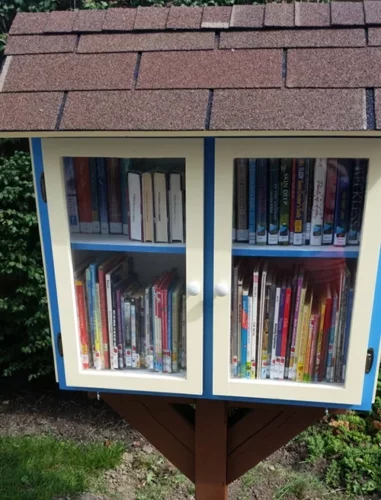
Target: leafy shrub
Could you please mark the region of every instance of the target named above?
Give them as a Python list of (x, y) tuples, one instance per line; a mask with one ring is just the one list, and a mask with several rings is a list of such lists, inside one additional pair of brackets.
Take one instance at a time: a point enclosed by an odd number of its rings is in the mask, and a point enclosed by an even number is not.
[(381, 496), (381, 375), (379, 375), (377, 395), (371, 412), (367, 414), (352, 412), (328, 419), (324, 422), (307, 430), (298, 437), (297, 441), (304, 443), (309, 453), (308, 461), (314, 462), (321, 461), (326, 462), (325, 473), (325, 480), (328, 485), (334, 488), (343, 487), (349, 492), (357, 495), (373, 493)]
[(10, 158), (0, 157), (0, 325), (0, 375), (7, 376), (23, 373), (29, 380), (52, 372), (52, 355), (48, 316), (47, 303), (35, 205), (30, 159), (29, 154), (22, 152), (16, 152)]

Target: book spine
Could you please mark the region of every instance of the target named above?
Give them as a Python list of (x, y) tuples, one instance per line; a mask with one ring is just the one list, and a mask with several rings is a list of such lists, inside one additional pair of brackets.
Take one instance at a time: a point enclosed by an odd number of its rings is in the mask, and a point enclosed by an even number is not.
[(97, 171), (97, 167), (95, 158), (90, 158), (89, 161), (90, 178), (91, 186), (91, 197), (92, 215), (93, 233), (100, 233), (100, 221), (98, 199), (98, 186)]
[(291, 183), (292, 167), (291, 160), (287, 159), (282, 159), (280, 165), (280, 197), (279, 220), (279, 244), (285, 245), (289, 245), (290, 233), (290, 207), (291, 187)]
[(309, 336), (309, 340), (305, 362), (303, 381), (306, 382), (311, 382), (312, 380), (315, 363), (316, 357), (316, 345), (319, 328), (320, 322), (320, 318), (318, 314), (311, 315), (311, 321), (313, 318), (313, 329)]
[(318, 158), (316, 160), (314, 172), (313, 199), (310, 235), (310, 245), (322, 245), (323, 227), (324, 205), (325, 190), (327, 171), (327, 159)]
[(298, 275), (296, 269), (294, 269), (294, 273), (292, 281), (291, 290), (291, 299), (290, 310), (288, 331), (287, 338), (285, 364), (285, 371), (284, 378), (287, 379), (289, 378), (289, 373), (291, 373), (290, 368), (291, 346), (293, 334), (293, 329), (295, 314), (296, 305), (297, 291)]
[(159, 293), (158, 285), (157, 285), (154, 292), (155, 308), (155, 357), (156, 361), (155, 366), (155, 371), (163, 372), (163, 348), (162, 342), (161, 319), (161, 303), (160, 305), (161, 296)]
[(360, 241), (360, 235), (364, 203), (365, 185), (365, 177), (364, 173), (366, 169), (366, 166), (362, 160), (355, 160), (353, 169), (351, 197), (350, 206), (349, 227), (347, 241), (347, 245), (358, 245)]
[(109, 220), (109, 229), (111, 234), (122, 234), (122, 205), (121, 200), (120, 177), (119, 159), (109, 158), (107, 161), (107, 174), (108, 196)]
[(75, 176), (79, 218), (80, 232), (83, 233), (92, 233), (93, 231), (92, 211), (91, 198), (91, 188), (88, 158), (78, 157), (74, 159)]
[(302, 245), (306, 245), (307, 216), (307, 208), (309, 193), (309, 188), (311, 168), (311, 164), (310, 159), (306, 159), (305, 162), (305, 167), (304, 188), (303, 211), (302, 210), (303, 215), (303, 219), (302, 226), (303, 226)]
[(343, 286), (341, 292), (340, 305), (339, 320), (337, 346), (335, 359), (337, 360), (335, 367), (335, 382), (340, 382), (341, 380), (343, 361), (343, 354), (344, 350), (345, 336), (347, 313), (348, 304), (349, 284), (349, 272), (347, 269), (344, 271), (343, 282)]
[(306, 303), (304, 306), (300, 334), (300, 341), (298, 350), (297, 365), (296, 381), (301, 382), (303, 381), (304, 373), (304, 368), (306, 357), (307, 348), (310, 334), (310, 331), (312, 335), (311, 325), (310, 322), (309, 305)]
[(259, 159), (256, 163), (256, 204), (256, 244), (267, 244), (267, 179), (268, 174), (267, 169), (267, 161), (264, 159)]
[(290, 220), (289, 224), (290, 228), (290, 239), (289, 237), (290, 244), (293, 244), (294, 238), (295, 213), (296, 197), (297, 172), (297, 159), (292, 159), (291, 182), (290, 205)]
[(235, 161), (237, 180), (237, 220), (236, 237), (237, 241), (248, 241), (249, 237), (248, 222), (248, 167), (247, 160), (239, 159)]
[(240, 359), (240, 374), (241, 378), (246, 378), (247, 349), (248, 320), (248, 296), (246, 292), (242, 296), (242, 301), (241, 324), (241, 352)]
[(178, 372), (179, 366), (179, 331), (180, 311), (179, 304), (180, 306), (179, 293), (178, 288), (176, 288), (172, 295), (172, 313), (171, 317), (172, 327), (172, 372)]
[(154, 197), (155, 225), (155, 241), (167, 243), (168, 241), (168, 208), (167, 185), (167, 179), (165, 173), (155, 172), (153, 175)]
[(296, 353), (298, 327), (300, 311), (303, 307), (302, 302), (302, 293), (303, 279), (303, 275), (301, 272), (298, 277), (296, 293), (295, 308), (294, 318), (293, 319), (292, 334), (290, 350), (290, 355), (289, 368), (288, 379), (294, 380), (296, 375), (296, 371), (297, 351)]
[(107, 175), (106, 164), (106, 160), (103, 158), (97, 158), (96, 161), (98, 197), (99, 212), (100, 226), (100, 230), (101, 234), (109, 234), (108, 200)]
[(269, 161), (269, 200), (268, 231), (268, 245), (277, 245), (279, 240), (279, 160), (274, 159)]
[(231, 329), (230, 334), (231, 356), (231, 377), (238, 377), (238, 266), (236, 265), (233, 269), (233, 287), (231, 313)]
[(325, 196), (324, 210), (323, 221), (323, 232), (322, 241), (323, 245), (329, 245), (333, 244), (334, 219), (335, 215), (336, 192), (337, 186), (337, 160), (329, 159), (327, 163), (327, 176)]
[(95, 364), (95, 368), (99, 370), (102, 369), (102, 351), (101, 347), (102, 341), (101, 330), (101, 326), (98, 321), (99, 318), (98, 313), (98, 299), (96, 277), (96, 265), (92, 263), (89, 267), (89, 288), (91, 291), (91, 311), (94, 334), (94, 346)]
[(348, 300), (346, 317), (345, 326), (345, 334), (343, 350), (342, 370), (341, 377), (341, 381), (345, 383), (346, 373), (347, 359), (349, 343), (350, 332), (352, 315), (353, 304), (354, 294), (354, 288), (350, 288), (348, 295)]
[(267, 345), (268, 344), (264, 345), (265, 341), (265, 320), (266, 298), (266, 294), (267, 265), (266, 261), (262, 269), (261, 278), (259, 305), (258, 337), (257, 356), (257, 371), (256, 377), (257, 379), (266, 378), (267, 358)]
[(254, 271), (253, 280), (253, 285), (252, 308), (252, 325), (251, 334), (252, 338), (251, 343), (251, 373), (250, 378), (256, 378), (257, 360), (257, 352), (258, 344), (257, 340), (258, 330), (258, 309), (259, 285), (259, 273)]
[(141, 177), (139, 173), (128, 172), (128, 191), (129, 213), (129, 224), (130, 240), (143, 241), (142, 226), (142, 212), (141, 189)]
[(86, 318), (86, 311), (85, 294), (83, 285), (83, 281), (77, 280), (75, 282), (77, 309), (78, 320), (79, 326), (80, 342), (81, 364), (83, 369), (88, 369), (90, 366), (89, 345), (87, 325)]
[(113, 328), (114, 321), (113, 312), (112, 289), (112, 280), (110, 275), (106, 273), (106, 291), (107, 309), (108, 325), (109, 345), (110, 367), (112, 369), (118, 369), (118, 357), (116, 347), (114, 345)]
[(275, 372), (274, 374), (276, 379), (280, 379), (281, 371), (281, 355), (282, 343), (283, 339), (282, 339), (284, 320), (285, 305), (286, 295), (286, 287), (282, 286), (280, 290), (279, 315), (278, 313), (278, 328), (276, 345), (276, 349)]
[(183, 194), (181, 188), (181, 175), (177, 173), (173, 173), (169, 175), (170, 179), (170, 189), (168, 198), (169, 200), (169, 210), (170, 232), (170, 241), (184, 243), (183, 214)]
[(124, 313), (125, 321), (124, 319), (125, 329), (125, 364), (126, 368), (132, 368), (132, 352), (131, 329), (131, 305), (130, 300), (126, 295), (124, 298)]
[(172, 353), (171, 349), (172, 347), (172, 343), (171, 332), (169, 328), (170, 324), (170, 320), (169, 320), (171, 312), (169, 308), (169, 294), (170, 282), (169, 281), (164, 285), (163, 294), (163, 313), (164, 333), (164, 337), (166, 340), (166, 350), (164, 355), (163, 364), (165, 364), (166, 370), (167, 374), (172, 372)]
[(246, 362), (246, 366), (245, 377), (249, 379), (251, 378), (251, 369), (252, 363), (251, 365), (252, 345), (252, 316), (253, 312), (252, 307), (253, 306), (252, 295), (248, 295), (248, 308), (247, 331), (247, 339)]
[(154, 369), (153, 368), (153, 346), (151, 346), (151, 336), (150, 305), (150, 287), (146, 287), (144, 294), (144, 312), (145, 320), (144, 318), (145, 338), (145, 367), (150, 370)]
[(326, 376), (327, 364), (328, 360), (329, 342), (331, 324), (332, 320), (333, 298), (331, 297), (327, 297), (325, 315), (324, 319), (323, 336), (322, 346), (318, 376), (318, 381), (320, 382), (324, 380)]
[(97, 335), (99, 340), (99, 344), (101, 363), (101, 369), (105, 369), (105, 364), (103, 346), (102, 325), (101, 319), (100, 298), (99, 283), (96, 283), (96, 309), (97, 331)]
[(275, 283), (273, 283), (269, 286), (270, 290), (269, 301), (268, 325), (268, 329), (267, 352), (267, 363), (266, 378), (270, 378), (271, 367), (272, 357), (273, 337), (274, 333), (274, 322), (276, 321), (275, 314), (276, 300), (276, 296), (277, 288)]
[(286, 354), (288, 340), (290, 319), (291, 305), (291, 300), (292, 292), (291, 287), (287, 287), (285, 291), (284, 313), (283, 316), (283, 327), (281, 335), (280, 361), (279, 366), (279, 379), (285, 379)]
[(130, 168), (131, 160), (124, 158), (120, 160), (121, 182), (121, 199), (122, 221), (122, 234), (129, 236), (129, 225), (128, 206), (127, 183), (127, 173)]
[(337, 182), (336, 202), (334, 228), (334, 246), (345, 246), (346, 242), (349, 219), (350, 185), (350, 180), (351, 160), (340, 160)]
[(305, 190), (305, 178), (306, 164), (305, 160), (301, 159), (297, 160), (296, 179), (295, 203), (294, 218), (294, 230), (293, 245), (303, 245), (303, 220), (304, 214), (303, 214)]
[(103, 269), (100, 268), (98, 271), (99, 293), (99, 298), (101, 319), (102, 341), (103, 347), (104, 365), (106, 369), (110, 369), (110, 363), (108, 339), (107, 314), (106, 293), (105, 286), (106, 288), (105, 279), (105, 275)]
[(137, 369), (139, 366), (139, 354), (138, 345), (137, 324), (137, 310), (136, 312), (137, 306), (135, 298), (131, 298), (131, 340), (132, 362), (132, 368)]
[(280, 308), (281, 292), (281, 288), (276, 286), (275, 298), (275, 302), (274, 306), (272, 331), (271, 354), (271, 361), (270, 372), (269, 374), (271, 379), (277, 379), (277, 366), (276, 362), (277, 354), (277, 349), (278, 329)]
[(186, 369), (187, 360), (186, 331), (186, 320), (187, 316), (186, 307), (186, 296), (184, 293), (182, 296), (182, 300), (181, 319), (182, 317), (181, 326), (181, 346), (180, 365), (181, 369)]
[(313, 160), (308, 160), (308, 183), (306, 183), (307, 189), (307, 193), (305, 199), (305, 239), (304, 243), (308, 245), (310, 244), (310, 241), (312, 217), (313, 198), (314, 192), (314, 169)]
[(80, 226), (78, 214), (78, 208), (76, 188), (75, 173), (73, 159), (69, 157), (64, 157), (63, 160), (64, 172), (66, 191), (67, 208), (68, 214), (69, 226), (70, 232), (75, 233), (80, 233)]
[(324, 324), (325, 320), (326, 308), (326, 299), (323, 299), (321, 303), (320, 310), (320, 316), (318, 334), (316, 344), (316, 359), (313, 371), (313, 379), (315, 382), (319, 381), (319, 377), (320, 365), (322, 361), (323, 349)]
[(329, 331), (328, 346), (327, 353), (326, 372), (325, 376), (327, 382), (333, 382), (334, 376), (334, 348), (336, 328), (337, 306), (337, 296), (335, 296), (333, 300), (332, 308), (332, 312)]
[(249, 244), (256, 244), (256, 160), (250, 158), (249, 163)]
[(119, 287), (116, 291), (116, 323), (117, 339), (118, 365), (119, 370), (124, 368), (123, 338), (123, 326), (124, 321), (122, 319), (122, 308), (124, 304), (122, 304), (123, 296)]

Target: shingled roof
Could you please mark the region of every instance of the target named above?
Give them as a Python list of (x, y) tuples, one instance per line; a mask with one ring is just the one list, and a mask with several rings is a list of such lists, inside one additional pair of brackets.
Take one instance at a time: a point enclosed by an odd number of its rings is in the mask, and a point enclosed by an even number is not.
[(151, 7), (132, 9), (18, 14), (11, 27), (0, 77), (0, 131), (222, 131), (250, 130), (269, 131), (353, 131), (381, 129), (381, 0), (358, 2), (310, 3), (274, 3), (228, 7)]

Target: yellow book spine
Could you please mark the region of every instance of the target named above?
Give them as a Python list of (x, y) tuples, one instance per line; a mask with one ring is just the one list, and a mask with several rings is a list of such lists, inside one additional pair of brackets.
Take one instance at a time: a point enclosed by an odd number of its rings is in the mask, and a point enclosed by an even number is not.
[(322, 341), (323, 339), (324, 323), (326, 307), (326, 297), (324, 297), (321, 302), (320, 313), (320, 321), (319, 326), (317, 343), (316, 352), (316, 361), (313, 373), (313, 380), (317, 380), (321, 359)]
[(297, 381), (302, 382), (303, 380), (305, 359), (309, 335), (310, 326), (311, 306), (312, 298), (305, 303), (303, 310), (303, 318), (302, 323), (300, 345), (300, 349), (298, 353), (298, 358), (296, 378)]
[(295, 352), (293, 361), (292, 366), (293, 364), (293, 375), (292, 379), (296, 381), (297, 368), (298, 358), (300, 350), (300, 344), (302, 327), (303, 319), (303, 313), (305, 304), (306, 290), (305, 286), (301, 291), (300, 303), (298, 317), (297, 328), (297, 332), (295, 344)]
[(96, 287), (96, 300), (94, 306), (94, 331), (95, 351), (97, 356), (99, 352), (99, 360), (96, 367), (98, 369), (104, 369), (104, 359), (103, 350), (102, 333), (102, 329), (100, 307), (99, 285), (97, 282)]

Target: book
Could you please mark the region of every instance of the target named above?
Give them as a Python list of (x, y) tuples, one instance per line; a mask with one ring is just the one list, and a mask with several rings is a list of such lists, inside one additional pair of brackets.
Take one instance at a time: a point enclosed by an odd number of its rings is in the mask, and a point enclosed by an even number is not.
[(250, 355), (251, 363), (251, 369), (250, 378), (256, 378), (257, 364), (258, 355), (257, 351), (259, 342), (259, 339), (257, 343), (258, 333), (258, 328), (259, 296), (259, 285), (260, 265), (260, 261), (258, 261), (255, 266), (253, 273), (252, 305), (251, 310), (251, 357)]
[(334, 223), (334, 246), (345, 246), (346, 242), (349, 220), (350, 187), (350, 180), (352, 165), (352, 160), (340, 160), (338, 164), (336, 199)]
[(333, 231), (334, 227), (335, 207), (336, 196), (337, 182), (337, 160), (331, 159), (327, 159), (327, 175), (325, 197), (324, 207), (323, 224), (323, 232), (322, 241), (323, 245), (329, 245), (333, 244)]
[(325, 378), (327, 382), (334, 382), (334, 348), (336, 328), (337, 315), (338, 301), (338, 296), (336, 290), (333, 292), (332, 311), (330, 322), (328, 337), (328, 345), (326, 357), (326, 365)]
[(249, 219), (248, 223), (249, 227), (249, 244), (256, 244), (256, 159), (249, 159), (249, 181), (248, 179), (249, 186)]
[(291, 182), (290, 205), (290, 236), (289, 240), (292, 245), (294, 241), (294, 234), (295, 216), (296, 194), (297, 172), (297, 159), (292, 159)]
[(284, 303), (285, 297), (285, 290), (279, 283), (276, 285), (273, 323), (272, 321), (273, 327), (272, 331), (273, 333), (272, 337), (271, 360), (271, 364), (270, 369), (269, 378), (273, 379), (277, 379), (279, 370), (278, 369), (280, 352), (278, 356), (278, 339), (280, 339), (283, 326)]
[(168, 211), (167, 188), (167, 182), (165, 173), (161, 172), (154, 172), (153, 175), (154, 207), (155, 219), (155, 242), (161, 242), (168, 243)]
[(131, 167), (131, 160), (123, 157), (120, 161), (121, 185), (120, 183), (121, 191), (121, 202), (122, 224), (122, 234), (129, 236), (129, 225), (128, 202), (128, 195), (127, 174)]
[(324, 203), (327, 170), (327, 160), (322, 158), (317, 158), (315, 162), (313, 185), (313, 197), (311, 221), (310, 242), (311, 245), (322, 245), (323, 227)]
[(267, 170), (267, 160), (263, 159), (258, 159), (256, 162), (256, 244), (266, 244), (267, 242)]
[(78, 213), (78, 208), (76, 188), (75, 174), (74, 163), (72, 158), (68, 157), (63, 157), (63, 163), (64, 173), (66, 194), (67, 208), (69, 224), (69, 228), (71, 233), (80, 233), (80, 225)]
[(292, 160), (288, 159), (282, 159), (280, 163), (280, 192), (279, 215), (279, 244), (288, 245), (290, 240), (290, 202), (291, 198), (292, 168)]
[(319, 325), (316, 342), (316, 348), (315, 359), (312, 378), (316, 383), (319, 379), (320, 364), (322, 360), (323, 343), (324, 327), (325, 317), (327, 305), (327, 297), (328, 295), (326, 291), (321, 295), (319, 307), (320, 305), (320, 312)]
[(235, 159), (235, 169), (237, 177), (237, 194), (236, 198), (237, 206), (236, 210), (237, 214), (236, 241), (245, 242), (249, 240), (248, 219), (248, 162), (244, 159)]
[(247, 355), (248, 333), (248, 326), (249, 304), (249, 285), (251, 276), (247, 274), (244, 278), (242, 286), (242, 295), (241, 318), (241, 339), (240, 344), (241, 348), (240, 357), (240, 373), (241, 377), (246, 378), (247, 372)]
[(358, 245), (360, 242), (360, 236), (362, 221), (364, 204), (364, 200), (366, 180), (367, 163), (366, 161), (358, 159), (354, 161), (352, 181), (352, 186), (350, 202), (349, 225), (347, 239), (347, 245)]
[[(297, 364), (296, 381), (300, 382), (303, 381), (304, 373), (304, 366), (306, 362), (306, 357), (308, 341), (309, 334), (311, 330), (310, 322), (311, 316), (311, 311), (313, 300), (313, 295), (312, 288), (308, 287), (306, 292), (306, 296), (302, 314), (301, 326), (298, 335), (299, 339), (297, 353)], [(314, 326), (312, 324), (312, 329)]]
[(100, 218), (99, 214), (98, 193), (98, 188), (97, 169), (96, 158), (90, 158), (89, 161), (90, 180), (91, 186), (91, 199), (92, 215), (93, 233), (100, 233)]
[(91, 345), (89, 337), (89, 333), (87, 317), (86, 292), (85, 293), (86, 284), (82, 269), (80, 272), (75, 272), (75, 285), (76, 299), (79, 333), (80, 349), (81, 365), (83, 369), (88, 369), (92, 366)]
[(270, 378), (271, 365), (272, 357), (272, 343), (274, 331), (275, 314), (277, 285), (276, 287), (276, 278), (273, 270), (270, 270), (266, 284), (266, 297), (265, 320), (265, 326), (264, 339), (267, 333), (267, 353), (266, 374), (266, 378)]
[(74, 160), (74, 165), (76, 185), (77, 201), (78, 205), (79, 225), (81, 233), (92, 233), (93, 231), (92, 209), (91, 196), (91, 186), (89, 164), (88, 159), (83, 157), (76, 157)]
[(120, 186), (120, 168), (119, 159), (113, 158), (107, 158), (106, 162), (107, 166), (107, 175), (108, 197), (109, 221), (109, 230), (111, 234), (122, 234), (123, 230), (122, 223), (122, 194)]
[(298, 330), (300, 330), (302, 319), (302, 313), (304, 305), (305, 296), (306, 292), (306, 281), (304, 271), (305, 270), (301, 269), (298, 275), (296, 289), (295, 312), (293, 318), (292, 335), (291, 339), (290, 352), (289, 368), (288, 375), (288, 379), (295, 380), (296, 376), (297, 357), (298, 353), (297, 349), (298, 337)]
[(261, 283), (260, 287), (259, 318), (258, 330), (257, 367), (257, 378), (266, 378), (267, 366), (268, 358), (267, 360), (268, 332), (268, 321), (266, 326), (267, 330), (265, 333), (265, 308), (269, 306), (266, 302), (266, 287), (268, 266), (268, 262), (265, 261), (262, 268)]
[(303, 219), (304, 215), (303, 210), (304, 206), (305, 186), (305, 182), (306, 160), (298, 159), (296, 162), (296, 184), (295, 188), (294, 215), (293, 240), (293, 245), (303, 245), (303, 233), (305, 228), (303, 226)]
[(239, 264), (239, 260), (233, 267), (233, 274), (232, 278), (233, 288), (233, 292), (231, 295), (232, 298), (231, 313), (230, 344), (231, 360), (231, 377), (238, 377), (238, 338), (237, 334), (238, 326), (238, 282)]
[(279, 160), (275, 159), (271, 159), (269, 162), (269, 176), (268, 185), (269, 199), (268, 208), (269, 212), (268, 217), (268, 245), (277, 245), (279, 240)]
[(100, 230), (101, 234), (109, 234), (109, 227), (108, 204), (108, 198), (107, 175), (106, 162), (105, 158), (96, 158), (97, 181), (98, 197), (99, 210)]
[(169, 202), (169, 217), (170, 225), (169, 230), (170, 238), (170, 242), (182, 243), (184, 242), (183, 213), (183, 194), (181, 186), (181, 173), (169, 173), (169, 192), (168, 196)]
[(155, 242), (154, 229), (154, 220), (153, 201), (153, 197), (152, 176), (150, 172), (145, 172), (141, 174), (142, 192), (142, 204), (143, 236), (144, 242)]
[(142, 218), (142, 211), (141, 188), (141, 175), (136, 172), (128, 172), (127, 176), (129, 211), (129, 223), (130, 239), (137, 241), (143, 241), (142, 226), (143, 223)]
[(354, 294), (353, 284), (348, 293), (348, 302), (346, 315), (345, 326), (345, 335), (343, 347), (342, 362), (342, 368), (340, 376), (340, 381), (345, 383), (346, 373), (347, 361), (349, 342), (351, 324)]
[(312, 216), (313, 198), (314, 192), (314, 164), (312, 159), (308, 159), (306, 165), (307, 166), (306, 173), (307, 173), (305, 182), (306, 188), (306, 192), (304, 200), (304, 204), (303, 227), (304, 227), (303, 244), (309, 245), (310, 243), (311, 230)]
[(283, 320), (283, 325), (281, 334), (280, 357), (278, 373), (278, 379), (285, 379), (286, 360), (286, 356), (288, 340), (289, 332), (290, 317), (292, 304), (292, 288), (291, 283), (287, 283), (285, 291), (284, 307)]
[(308, 340), (306, 352), (304, 362), (304, 367), (303, 382), (311, 382), (312, 380), (313, 372), (315, 364), (316, 354), (316, 345), (320, 322), (320, 316), (318, 310), (313, 309), (310, 318), (310, 325), (308, 335)]

